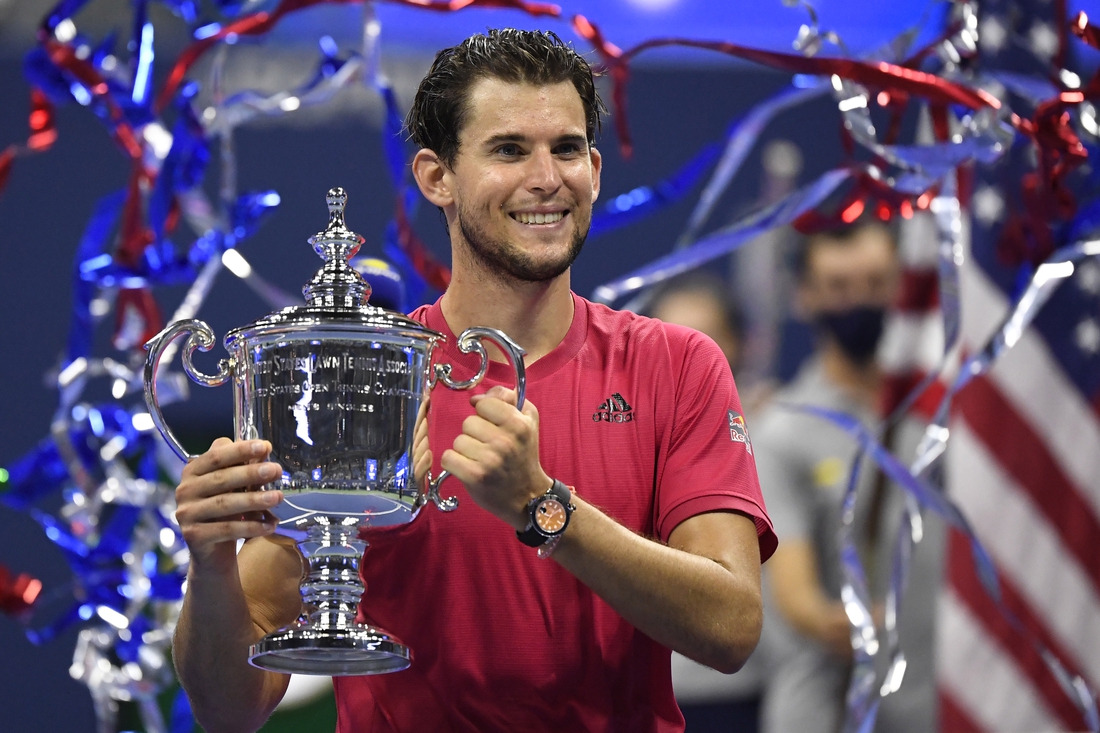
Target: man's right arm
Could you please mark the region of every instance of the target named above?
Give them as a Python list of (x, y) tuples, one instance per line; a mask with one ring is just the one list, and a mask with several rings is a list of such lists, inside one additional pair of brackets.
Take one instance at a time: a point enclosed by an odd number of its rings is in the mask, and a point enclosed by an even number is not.
[[(264, 441), (234, 442), (221, 438), (206, 453), (187, 464), (177, 493), (177, 518), (191, 554), (186, 594), (174, 641), (174, 658), (181, 683), (189, 695), (197, 720), (209, 733), (253, 731), (262, 726), (285, 692), (290, 677), (252, 667), (247, 661), (247, 647), (269, 632), (293, 621), (302, 610), (298, 587), (302, 568), (300, 556), (291, 541), (271, 536), (276, 525), (268, 510), (282, 498), (281, 492), (240, 491), (271, 480), (263, 471), (279, 470), (276, 464), (250, 462), (264, 459), (271, 447)], [(247, 539), (238, 556), (236, 550), (237, 539)]]

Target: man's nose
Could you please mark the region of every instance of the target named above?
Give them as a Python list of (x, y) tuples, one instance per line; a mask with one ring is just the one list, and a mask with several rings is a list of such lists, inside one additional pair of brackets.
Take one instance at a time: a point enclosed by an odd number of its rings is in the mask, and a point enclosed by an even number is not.
[(527, 182), (528, 189), (534, 192), (547, 193), (554, 193), (562, 186), (562, 180), (557, 161), (549, 150), (541, 149), (535, 151), (530, 158)]

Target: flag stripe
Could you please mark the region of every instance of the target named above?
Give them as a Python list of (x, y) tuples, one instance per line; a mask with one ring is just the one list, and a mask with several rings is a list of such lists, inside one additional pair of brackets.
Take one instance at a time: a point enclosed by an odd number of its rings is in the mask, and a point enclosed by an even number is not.
[[(961, 531), (951, 528), (948, 538), (948, 577), (957, 597), (979, 621), (987, 633), (996, 640), (1003, 652), (1012, 658), (1021, 671), (1029, 677), (1051, 711), (1056, 714), (1065, 726), (1072, 730), (1083, 729), (1084, 721), (1073, 701), (1069, 699), (1033, 645), (1021, 631), (1013, 627), (995, 602), (984, 589), (976, 573), (968, 541)], [(1052, 639), (1042, 623), (1021, 600), (1015, 590), (1010, 588), (1010, 583), (1003, 581), (1002, 588), (1006, 604), (1030, 631), (1064, 660), (1070, 657), (1053, 649)]]
[[(1092, 507), (1092, 514), (1100, 516), (1100, 394), (1092, 409), (1075, 386), (1066, 378), (1046, 344), (1038, 333), (1029, 328), (1015, 346), (1007, 352), (989, 375), (1003, 394), (1032, 425), (1052, 455)], [(1009, 304), (998, 288), (982, 273), (972, 268), (963, 268), (963, 282), (967, 306), (964, 310), (964, 330), (968, 343), (979, 344), (998, 326)]]
[(894, 307), (898, 310), (906, 312), (918, 311), (923, 312), (931, 311), (938, 306), (938, 272), (934, 269), (905, 269), (902, 273), (900, 285), (900, 292)]
[(1019, 590), (1021, 596), (1037, 615), (1046, 619), (1047, 626), (1063, 648), (1074, 654), (1073, 661), (1093, 679), (1100, 679), (1100, 599), (1093, 584), (1065, 548), (1057, 531), (1034, 506), (1026, 493), (1016, 487), (1013, 477), (1004, 472), (964, 420), (958, 420), (952, 431), (952, 445), (948, 453), (948, 470), (952, 478), (952, 494), (1008, 580)]
[(1060, 729), (1058, 719), (1053, 715), (1014, 662), (986, 633), (980, 621), (973, 616), (950, 590), (940, 597), (941, 631), (937, 647), (940, 682), (953, 692), (957, 704), (977, 725), (998, 733), (1030, 733)]
[(993, 456), (1014, 479), (1016, 484), (1028, 493), (1032, 501), (1058, 530), (1065, 546), (1088, 573), (1100, 592), (1100, 524), (1089, 505), (1066, 476), (1061, 466), (1047, 450), (1043, 441), (989, 380), (980, 377), (973, 380), (958, 397), (957, 405), (963, 417)]
[(937, 696), (939, 716), (939, 733), (986, 733), (968, 714), (956, 701), (950, 691), (941, 686), (938, 690)]
[[(882, 394), (883, 414), (891, 414), (919, 383), (926, 375), (922, 372), (915, 372), (907, 375), (888, 374), (884, 376), (882, 387)], [(931, 419), (935, 412), (946, 391), (942, 382), (937, 380), (930, 384), (913, 404), (911, 412), (927, 420)]]
[(943, 357), (944, 345), (942, 318), (937, 312), (915, 313), (890, 312), (887, 317), (883, 335), (877, 354), (877, 362), (884, 372), (903, 374), (915, 370), (928, 372), (938, 367)]

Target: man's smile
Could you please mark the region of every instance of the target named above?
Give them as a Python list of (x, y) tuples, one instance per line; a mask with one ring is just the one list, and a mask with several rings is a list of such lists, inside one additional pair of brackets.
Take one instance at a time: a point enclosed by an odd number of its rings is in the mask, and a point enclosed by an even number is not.
[(540, 225), (544, 226), (556, 224), (562, 220), (569, 212), (566, 210), (559, 210), (548, 212), (535, 212), (529, 211), (513, 212), (509, 214), (513, 219), (522, 224), (527, 225)]

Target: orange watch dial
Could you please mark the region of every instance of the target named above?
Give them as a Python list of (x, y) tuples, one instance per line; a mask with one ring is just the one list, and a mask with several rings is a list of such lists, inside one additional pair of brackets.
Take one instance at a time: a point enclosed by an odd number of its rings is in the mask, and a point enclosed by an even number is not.
[(535, 514), (535, 519), (538, 525), (539, 529), (546, 533), (551, 534), (559, 532), (564, 528), (567, 520), (567, 514), (562, 504), (557, 499), (547, 499), (540, 503)]

